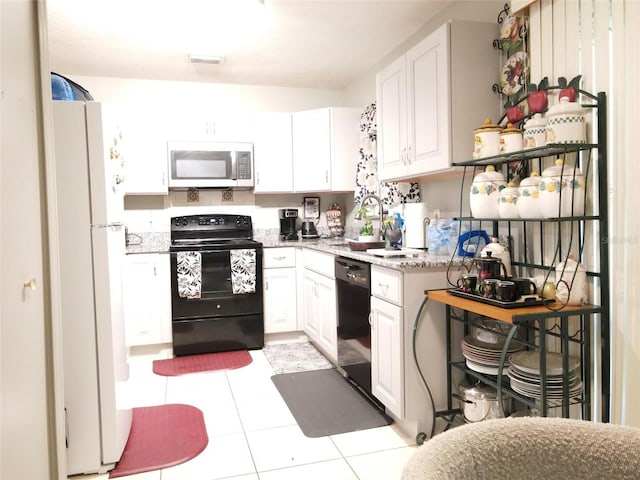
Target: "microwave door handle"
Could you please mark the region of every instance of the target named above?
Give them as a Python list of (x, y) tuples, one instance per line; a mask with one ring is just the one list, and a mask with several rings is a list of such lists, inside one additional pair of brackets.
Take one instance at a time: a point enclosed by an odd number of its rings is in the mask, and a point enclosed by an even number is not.
[(237, 180), (237, 152), (235, 151), (231, 151), (231, 180)]

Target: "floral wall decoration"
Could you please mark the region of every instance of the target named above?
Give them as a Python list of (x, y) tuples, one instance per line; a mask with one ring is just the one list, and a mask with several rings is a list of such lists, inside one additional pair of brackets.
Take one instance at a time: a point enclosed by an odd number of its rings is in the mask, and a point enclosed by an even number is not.
[[(500, 51), (501, 59), (504, 63), (499, 74), (499, 81), (493, 85), (493, 91), (501, 95), (503, 101), (504, 113), (498, 122), (503, 128), (508, 125), (519, 126), (523, 119), (530, 114), (528, 102), (520, 102), (527, 94), (531, 87), (529, 83), (530, 73), (530, 60), (527, 45), (528, 19), (522, 11), (515, 15), (511, 15), (509, 4), (505, 3), (503, 10), (499, 13), (497, 21), (499, 25), (499, 38), (494, 41), (493, 46)], [(528, 174), (525, 163), (515, 161), (508, 164), (508, 178), (517, 182)]]
[(504, 98), (504, 108), (507, 113), (508, 121), (513, 124), (525, 117), (528, 113), (526, 104), (519, 104), (520, 100), (527, 94), (528, 90), (530, 70), (530, 61), (527, 46), (528, 19), (521, 12), (517, 15), (510, 15), (509, 5), (505, 4), (503, 9), (498, 16), (498, 23), (500, 27), (499, 38), (494, 41), (494, 45), (501, 53), (501, 57), (504, 61), (500, 74), (498, 83), (494, 84), (493, 90)]
[(378, 182), (377, 167), (377, 142), (376, 103), (367, 106), (361, 116), (360, 127), (359, 161), (357, 165), (356, 180), (356, 190), (354, 194), (354, 204), (359, 205), (364, 197), (369, 194), (374, 194), (380, 197), (384, 205), (397, 205), (401, 203), (411, 203), (420, 201), (420, 187), (418, 183), (396, 182)]

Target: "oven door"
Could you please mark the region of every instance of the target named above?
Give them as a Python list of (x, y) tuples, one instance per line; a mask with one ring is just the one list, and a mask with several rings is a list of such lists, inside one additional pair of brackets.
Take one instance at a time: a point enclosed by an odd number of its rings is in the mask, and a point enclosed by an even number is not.
[(263, 312), (262, 257), (262, 248), (255, 248), (256, 255), (255, 288), (251, 293), (233, 293), (233, 288), (231, 264), (231, 252), (240, 248), (246, 249), (251, 247), (244, 246), (236, 248), (193, 250), (199, 252), (201, 256), (201, 286), (199, 298), (187, 298), (180, 295), (178, 287), (177, 258), (179, 252), (171, 251), (171, 258), (172, 319), (175, 321), (198, 318), (211, 318), (249, 315)]

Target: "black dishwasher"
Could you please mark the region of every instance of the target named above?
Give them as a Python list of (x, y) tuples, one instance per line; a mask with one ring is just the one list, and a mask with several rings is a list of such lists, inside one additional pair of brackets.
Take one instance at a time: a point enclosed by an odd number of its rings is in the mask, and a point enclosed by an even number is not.
[(337, 335), (338, 369), (371, 396), (371, 333), (369, 320), (370, 308), (370, 264), (343, 257), (335, 257), (335, 270), (338, 312), (337, 319)]

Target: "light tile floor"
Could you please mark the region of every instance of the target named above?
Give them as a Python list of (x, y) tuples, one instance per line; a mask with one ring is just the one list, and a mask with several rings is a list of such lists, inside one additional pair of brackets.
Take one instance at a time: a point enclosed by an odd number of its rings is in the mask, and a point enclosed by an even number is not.
[[(240, 369), (169, 377), (155, 375), (152, 371), (152, 359), (167, 357), (160, 355), (136, 355), (131, 359), (132, 405), (140, 407), (171, 403), (186, 403), (197, 407), (203, 411), (209, 439), (207, 448), (194, 459), (171, 468), (124, 477), (131, 480), (290, 480), (303, 478), (307, 480), (400, 480), (402, 468), (414, 451), (415, 443), (401, 434), (393, 425), (361, 431), (317, 438), (309, 438), (304, 435), (271, 380), (273, 370), (262, 351), (250, 351), (253, 359), (252, 363)], [(96, 476), (102, 480), (108, 476)]]

